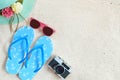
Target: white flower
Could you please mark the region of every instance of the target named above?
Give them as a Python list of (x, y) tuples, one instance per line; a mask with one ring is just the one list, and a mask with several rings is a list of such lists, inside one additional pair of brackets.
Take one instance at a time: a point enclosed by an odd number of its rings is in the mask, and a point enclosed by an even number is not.
[(15, 11), (13, 12), (17, 14), (20, 13), (23, 9), (23, 5), (19, 2), (15, 2), (17, 3), (12, 4), (12, 6), (11, 6), (13, 11)]

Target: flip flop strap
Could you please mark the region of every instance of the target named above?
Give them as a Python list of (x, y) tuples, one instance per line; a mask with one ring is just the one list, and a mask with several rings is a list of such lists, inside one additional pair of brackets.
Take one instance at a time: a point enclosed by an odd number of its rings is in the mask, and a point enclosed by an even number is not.
[(42, 45), (34, 47), (32, 50), (31, 49), (27, 55), (25, 65), (26, 69), (27, 67), (28, 55), (34, 51), (40, 49), (41, 51), (42, 57), (41, 55), (42, 61), (42, 63), (40, 67), (39, 65), (39, 61), (37, 57), (37, 54), (36, 57), (37, 61), (36, 59), (37, 64), (37, 68), (33, 71), (36, 72), (38, 72), (41, 68), (44, 63), (44, 55), (43, 46), (45, 45)]
[[(23, 36), (25, 37), (22, 37), (16, 40), (11, 43), (8, 49), (8, 58), (11, 59), (12, 59), (11, 56), (11, 51), (10, 50), (12, 46), (13, 45), (20, 41), (25, 41), (26, 45), (25, 47), (27, 47), (23, 50), (27, 53), (28, 53), (28, 45), (27, 36)], [(18, 62), (21, 63), (23, 61)], [(23, 57), (24, 59), (24, 54)], [(26, 55), (26, 54), (25, 53), (25, 55)]]

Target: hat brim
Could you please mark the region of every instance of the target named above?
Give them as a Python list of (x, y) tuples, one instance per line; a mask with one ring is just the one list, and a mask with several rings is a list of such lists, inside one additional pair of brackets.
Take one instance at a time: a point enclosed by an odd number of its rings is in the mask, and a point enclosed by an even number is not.
[[(29, 0), (31, 1), (27, 0), (24, 0), (23, 5), (23, 9), (21, 13), (20, 14), (25, 18), (27, 18), (29, 15), (35, 4), (36, 0)], [(9, 22), (10, 18), (6, 18), (2, 16), (0, 16), (0, 24), (9, 24)], [(13, 23), (13, 24), (18, 22), (18, 20), (16, 16), (15, 17)], [(24, 20), (21, 16), (17, 15), (19, 16), (19, 21), (23, 21)]]

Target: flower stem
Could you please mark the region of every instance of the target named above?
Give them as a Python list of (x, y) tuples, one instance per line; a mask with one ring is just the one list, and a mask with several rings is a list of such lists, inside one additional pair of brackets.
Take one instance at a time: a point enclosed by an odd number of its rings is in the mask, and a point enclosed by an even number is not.
[(19, 16), (23, 19), (25, 20), (26, 24), (27, 25), (28, 25), (28, 21), (19, 13)]
[(18, 20), (16, 28), (14, 32), (16, 32), (19, 26), (19, 21), (20, 23), (18, 14), (16, 14), (17, 20)]
[(10, 19), (9, 21), (10, 31), (11, 32), (13, 32), (12, 24), (14, 20), (15, 16), (14, 14)]

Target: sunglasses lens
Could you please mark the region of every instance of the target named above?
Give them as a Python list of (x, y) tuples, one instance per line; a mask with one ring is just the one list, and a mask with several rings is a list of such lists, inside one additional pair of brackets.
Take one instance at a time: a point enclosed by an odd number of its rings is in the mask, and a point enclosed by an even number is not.
[(43, 29), (43, 33), (47, 36), (51, 36), (53, 33), (54, 32), (53, 29), (52, 29), (49, 27), (45, 26)]
[(35, 29), (40, 27), (40, 24), (37, 20), (33, 19), (30, 21), (30, 25), (32, 28), (36, 28)]

